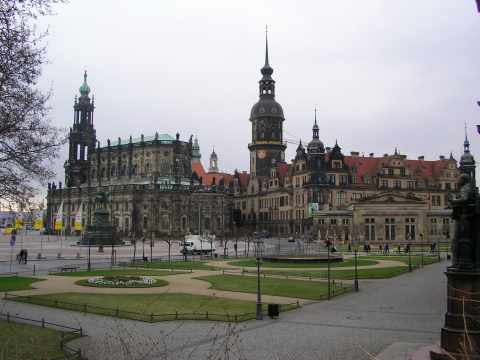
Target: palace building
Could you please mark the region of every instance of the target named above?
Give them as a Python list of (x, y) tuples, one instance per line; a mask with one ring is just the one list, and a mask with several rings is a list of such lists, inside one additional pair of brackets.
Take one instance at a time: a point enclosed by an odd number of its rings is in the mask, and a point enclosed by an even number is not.
[(248, 147), (250, 154), (250, 172), (234, 173), (234, 196), (235, 208), (240, 210), (242, 225), (279, 234), (301, 234), (313, 239), (333, 239), (344, 242), (433, 241), (445, 240), (453, 235), (453, 226), (447, 200), (455, 190), (460, 171), (470, 173), (474, 182), (475, 161), (469, 150), (469, 141), (465, 138), (464, 151), (459, 168), (452, 154), (433, 161), (425, 160), (423, 156), (413, 160), (395, 150), (393, 154), (363, 156), (356, 152), (345, 155), (337, 141), (333, 147), (326, 147), (320, 138), (320, 130), (315, 111), (311, 139), (305, 147), (300, 140), (295, 157), (290, 163), (286, 163), (284, 154), (286, 143), (283, 138), (283, 123), (285, 119), (282, 107), (275, 99), (275, 82), (272, 77), (273, 70), (269, 62), (268, 43), (266, 39), (265, 63), (261, 70), (262, 77), (259, 83), (259, 101), (253, 105), (250, 115), (252, 139)]

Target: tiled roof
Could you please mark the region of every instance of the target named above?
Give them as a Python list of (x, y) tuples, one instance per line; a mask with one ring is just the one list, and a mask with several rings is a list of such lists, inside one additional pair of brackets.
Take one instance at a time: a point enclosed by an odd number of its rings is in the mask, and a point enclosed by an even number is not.
[(215, 177), (215, 185), (219, 185), (221, 179), (223, 178), (225, 186), (226, 186), (233, 180), (233, 176), (230, 174), (218, 172), (219, 173), (206, 172), (203, 166), (200, 161), (196, 162), (192, 162), (192, 169), (202, 180), (202, 185), (208, 186), (212, 185), (213, 180)]

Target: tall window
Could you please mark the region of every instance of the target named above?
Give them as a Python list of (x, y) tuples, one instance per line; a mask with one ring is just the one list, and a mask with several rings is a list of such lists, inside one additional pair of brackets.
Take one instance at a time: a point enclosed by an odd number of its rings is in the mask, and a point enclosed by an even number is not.
[(396, 180), (395, 183), (395, 188), (400, 189), (401, 189), (401, 182), (400, 180)]
[(437, 235), (438, 232), (437, 227), (437, 218), (431, 218), (430, 221), (430, 234), (433, 235)]
[(393, 241), (396, 239), (395, 228), (395, 219), (393, 218), (386, 218), (385, 221), (385, 240), (388, 240)]
[(341, 191), (336, 193), (336, 197), (337, 205), (343, 205), (345, 203), (346, 193), (343, 191)]
[(368, 241), (374, 241), (375, 239), (375, 219), (373, 218), (366, 218), (365, 221), (365, 239)]
[(388, 188), (388, 180), (384, 179), (383, 181), (382, 179), (382, 187), (384, 188)]
[(329, 183), (335, 185), (336, 183), (336, 178), (335, 174), (330, 174), (328, 175), (329, 181)]
[(448, 218), (444, 218), (443, 221), (443, 233), (448, 240), (450, 237), (450, 219)]
[(346, 175), (341, 175), (340, 178), (340, 184), (343, 185), (347, 185), (348, 183), (348, 176)]
[(406, 240), (415, 240), (415, 233), (416, 227), (415, 222), (415, 218), (406, 218), (405, 221), (405, 236)]

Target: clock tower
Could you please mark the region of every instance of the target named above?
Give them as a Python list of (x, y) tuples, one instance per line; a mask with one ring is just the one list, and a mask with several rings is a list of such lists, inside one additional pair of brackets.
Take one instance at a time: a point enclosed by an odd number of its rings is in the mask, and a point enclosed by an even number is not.
[(282, 129), (284, 118), (283, 110), (280, 104), (275, 101), (275, 82), (271, 76), (274, 70), (269, 66), (268, 47), (268, 39), (266, 35), (265, 63), (261, 70), (262, 77), (259, 83), (259, 100), (252, 108), (250, 118), (252, 126), (252, 140), (248, 147), (250, 151), (250, 173), (253, 178), (260, 176), (269, 176), (271, 167), (280, 161), (284, 161), (284, 153), (286, 146), (283, 142), (283, 129)]

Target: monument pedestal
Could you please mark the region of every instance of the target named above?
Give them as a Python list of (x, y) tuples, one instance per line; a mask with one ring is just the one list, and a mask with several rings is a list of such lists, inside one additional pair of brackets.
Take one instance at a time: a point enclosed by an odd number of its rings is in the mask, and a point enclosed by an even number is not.
[(461, 270), (451, 267), (445, 272), (448, 278), (447, 301), (447, 312), (445, 316), (445, 324), (441, 331), (441, 348), (446, 352), (442, 353), (431, 352), (431, 360), (438, 360), (454, 359), (461, 360), (480, 360), (480, 271), (470, 270)]

